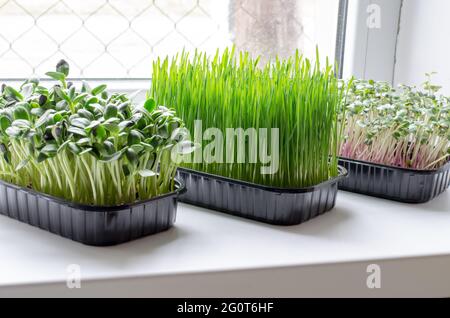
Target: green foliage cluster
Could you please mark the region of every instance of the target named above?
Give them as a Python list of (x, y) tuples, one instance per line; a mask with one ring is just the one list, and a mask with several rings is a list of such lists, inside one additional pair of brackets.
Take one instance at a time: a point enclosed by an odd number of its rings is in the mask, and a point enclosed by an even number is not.
[(341, 147), (341, 156), (361, 160), (388, 165), (425, 170), (436, 169), (445, 164), (450, 157), (450, 98), (439, 94), (440, 87), (432, 84), (430, 78), (432, 74), (428, 74), (428, 79), (421, 90), (413, 86), (401, 85), (396, 90), (389, 83), (363, 80), (352, 80), (346, 99), (342, 121), (345, 127), (345, 138)]
[(92, 88), (85, 82), (77, 89), (74, 84), (66, 80), (69, 73), (69, 64), (60, 60), (55, 71), (46, 74), (58, 82), (50, 88), (45, 87), (36, 79), (27, 80), (17, 89), (3, 84), (0, 96), (0, 179), (41, 192), (66, 199), (73, 202), (96, 205), (118, 205), (151, 198), (173, 190), (176, 165), (170, 158), (171, 150), (184, 141), (172, 138), (173, 132), (184, 124), (176, 115), (174, 111), (162, 106), (157, 107), (155, 101), (149, 98), (143, 106), (135, 106), (127, 94), (109, 93), (105, 84)]
[[(269, 152), (279, 151), (279, 170), (270, 174), (262, 174), (260, 168), (266, 164), (260, 162), (252, 163), (247, 156), (244, 163), (233, 162), (207, 163), (185, 163), (186, 167), (201, 171), (264, 185), (294, 188), (312, 186), (338, 175), (337, 157), (341, 134), (337, 122), (342, 95), (332, 66), (328, 64), (322, 68), (318, 61), (314, 63), (297, 53), (289, 59), (279, 59), (264, 66), (259, 66), (259, 59), (253, 59), (247, 52), (235, 53), (234, 48), (218, 52), (212, 57), (196, 52), (193, 57), (183, 51), (172, 59), (167, 58), (154, 61), (152, 83), (149, 95), (159, 103), (173, 106), (179, 115), (185, 122), (192, 135), (194, 134), (194, 120), (201, 120), (203, 128), (216, 127), (224, 133), (227, 128), (241, 128), (245, 130), (249, 128), (267, 128), (269, 132), (267, 138), (271, 139), (270, 128), (279, 128), (279, 149), (271, 149), (268, 144)], [(204, 141), (203, 149), (210, 141)]]

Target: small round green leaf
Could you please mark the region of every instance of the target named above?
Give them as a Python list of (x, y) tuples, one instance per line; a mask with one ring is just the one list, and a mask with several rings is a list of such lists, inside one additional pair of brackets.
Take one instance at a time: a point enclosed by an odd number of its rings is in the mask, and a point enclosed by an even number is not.
[(65, 75), (66, 76), (68, 76), (70, 68), (68, 63), (64, 60), (63, 59), (59, 61), (56, 66), (56, 71)]
[(156, 107), (156, 103), (154, 99), (150, 98), (146, 100), (144, 104), (144, 108), (149, 112), (152, 112)]
[(118, 111), (118, 110), (117, 106), (110, 104), (108, 104), (105, 109), (104, 114), (104, 118), (107, 119), (115, 117), (117, 117)]
[(29, 114), (28, 109), (24, 106), (20, 105), (15, 108), (13, 113), (14, 119), (22, 119), (29, 120)]
[(10, 127), (12, 122), (11, 121), (9, 118), (9, 117), (3, 115), (3, 116), (0, 117), (0, 125), (1, 131), (5, 131), (8, 127)]

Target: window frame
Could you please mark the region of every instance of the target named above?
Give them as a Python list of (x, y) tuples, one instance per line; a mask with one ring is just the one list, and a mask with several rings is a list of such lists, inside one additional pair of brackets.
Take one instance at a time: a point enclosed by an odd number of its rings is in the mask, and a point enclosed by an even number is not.
[[(352, 76), (363, 79), (369, 79), (386, 81), (392, 84), (394, 81), (398, 38), (401, 15), (401, 11), (404, 0), (360, 0), (356, 1), (349, 1), (348, 6), (348, 14), (345, 45), (346, 51), (344, 58), (343, 71), (343, 77), (348, 78)], [(369, 8), (370, 5), (378, 5), (380, 10), (381, 28), (368, 28), (367, 21), (370, 13)]]

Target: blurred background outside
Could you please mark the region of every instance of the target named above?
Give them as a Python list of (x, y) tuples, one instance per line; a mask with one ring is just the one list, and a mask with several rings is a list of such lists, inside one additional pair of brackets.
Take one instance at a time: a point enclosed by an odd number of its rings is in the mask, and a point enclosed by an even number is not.
[(127, 0), (0, 0), (0, 79), (26, 78), (35, 74), (40, 75), (52, 68), (60, 58), (66, 59), (71, 65), (71, 77), (102, 78), (149, 78), (151, 74), (151, 63), (154, 58), (174, 54), (184, 48), (189, 51), (197, 49), (213, 54), (217, 48), (221, 49), (235, 44), (238, 49), (248, 50), (254, 55), (262, 55), (263, 62), (270, 60), (277, 54), (284, 57), (293, 53), (297, 48), (308, 57), (314, 57), (316, 44), (320, 48), (321, 58), (328, 56), (333, 59), (334, 53), (338, 7), (338, 0)]

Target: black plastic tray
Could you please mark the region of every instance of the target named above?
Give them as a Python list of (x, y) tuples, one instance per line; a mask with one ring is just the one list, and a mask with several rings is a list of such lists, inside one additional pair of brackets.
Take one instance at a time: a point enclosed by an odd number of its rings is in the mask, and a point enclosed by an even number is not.
[(176, 222), (177, 196), (185, 190), (184, 183), (176, 179), (176, 191), (147, 200), (127, 205), (113, 206), (102, 206), (82, 205), (20, 187), (0, 180), (0, 213), (23, 222), (61, 236), (87, 245), (102, 246), (115, 245), (169, 229)]
[(450, 162), (439, 169), (434, 171), (408, 169), (384, 165), (344, 158), (339, 158), (339, 164), (347, 169), (349, 175), (347, 179), (339, 181), (339, 189), (377, 197), (408, 203), (424, 203), (434, 198), (445, 191), (450, 186)]
[(297, 189), (285, 189), (264, 186), (183, 168), (178, 168), (178, 177), (184, 180), (187, 190), (184, 194), (179, 197), (179, 201), (191, 204), (267, 223), (279, 225), (294, 225), (299, 224), (326, 212), (334, 208), (337, 192), (337, 183), (346, 176), (346, 170), (339, 166), (339, 176), (312, 187)]

